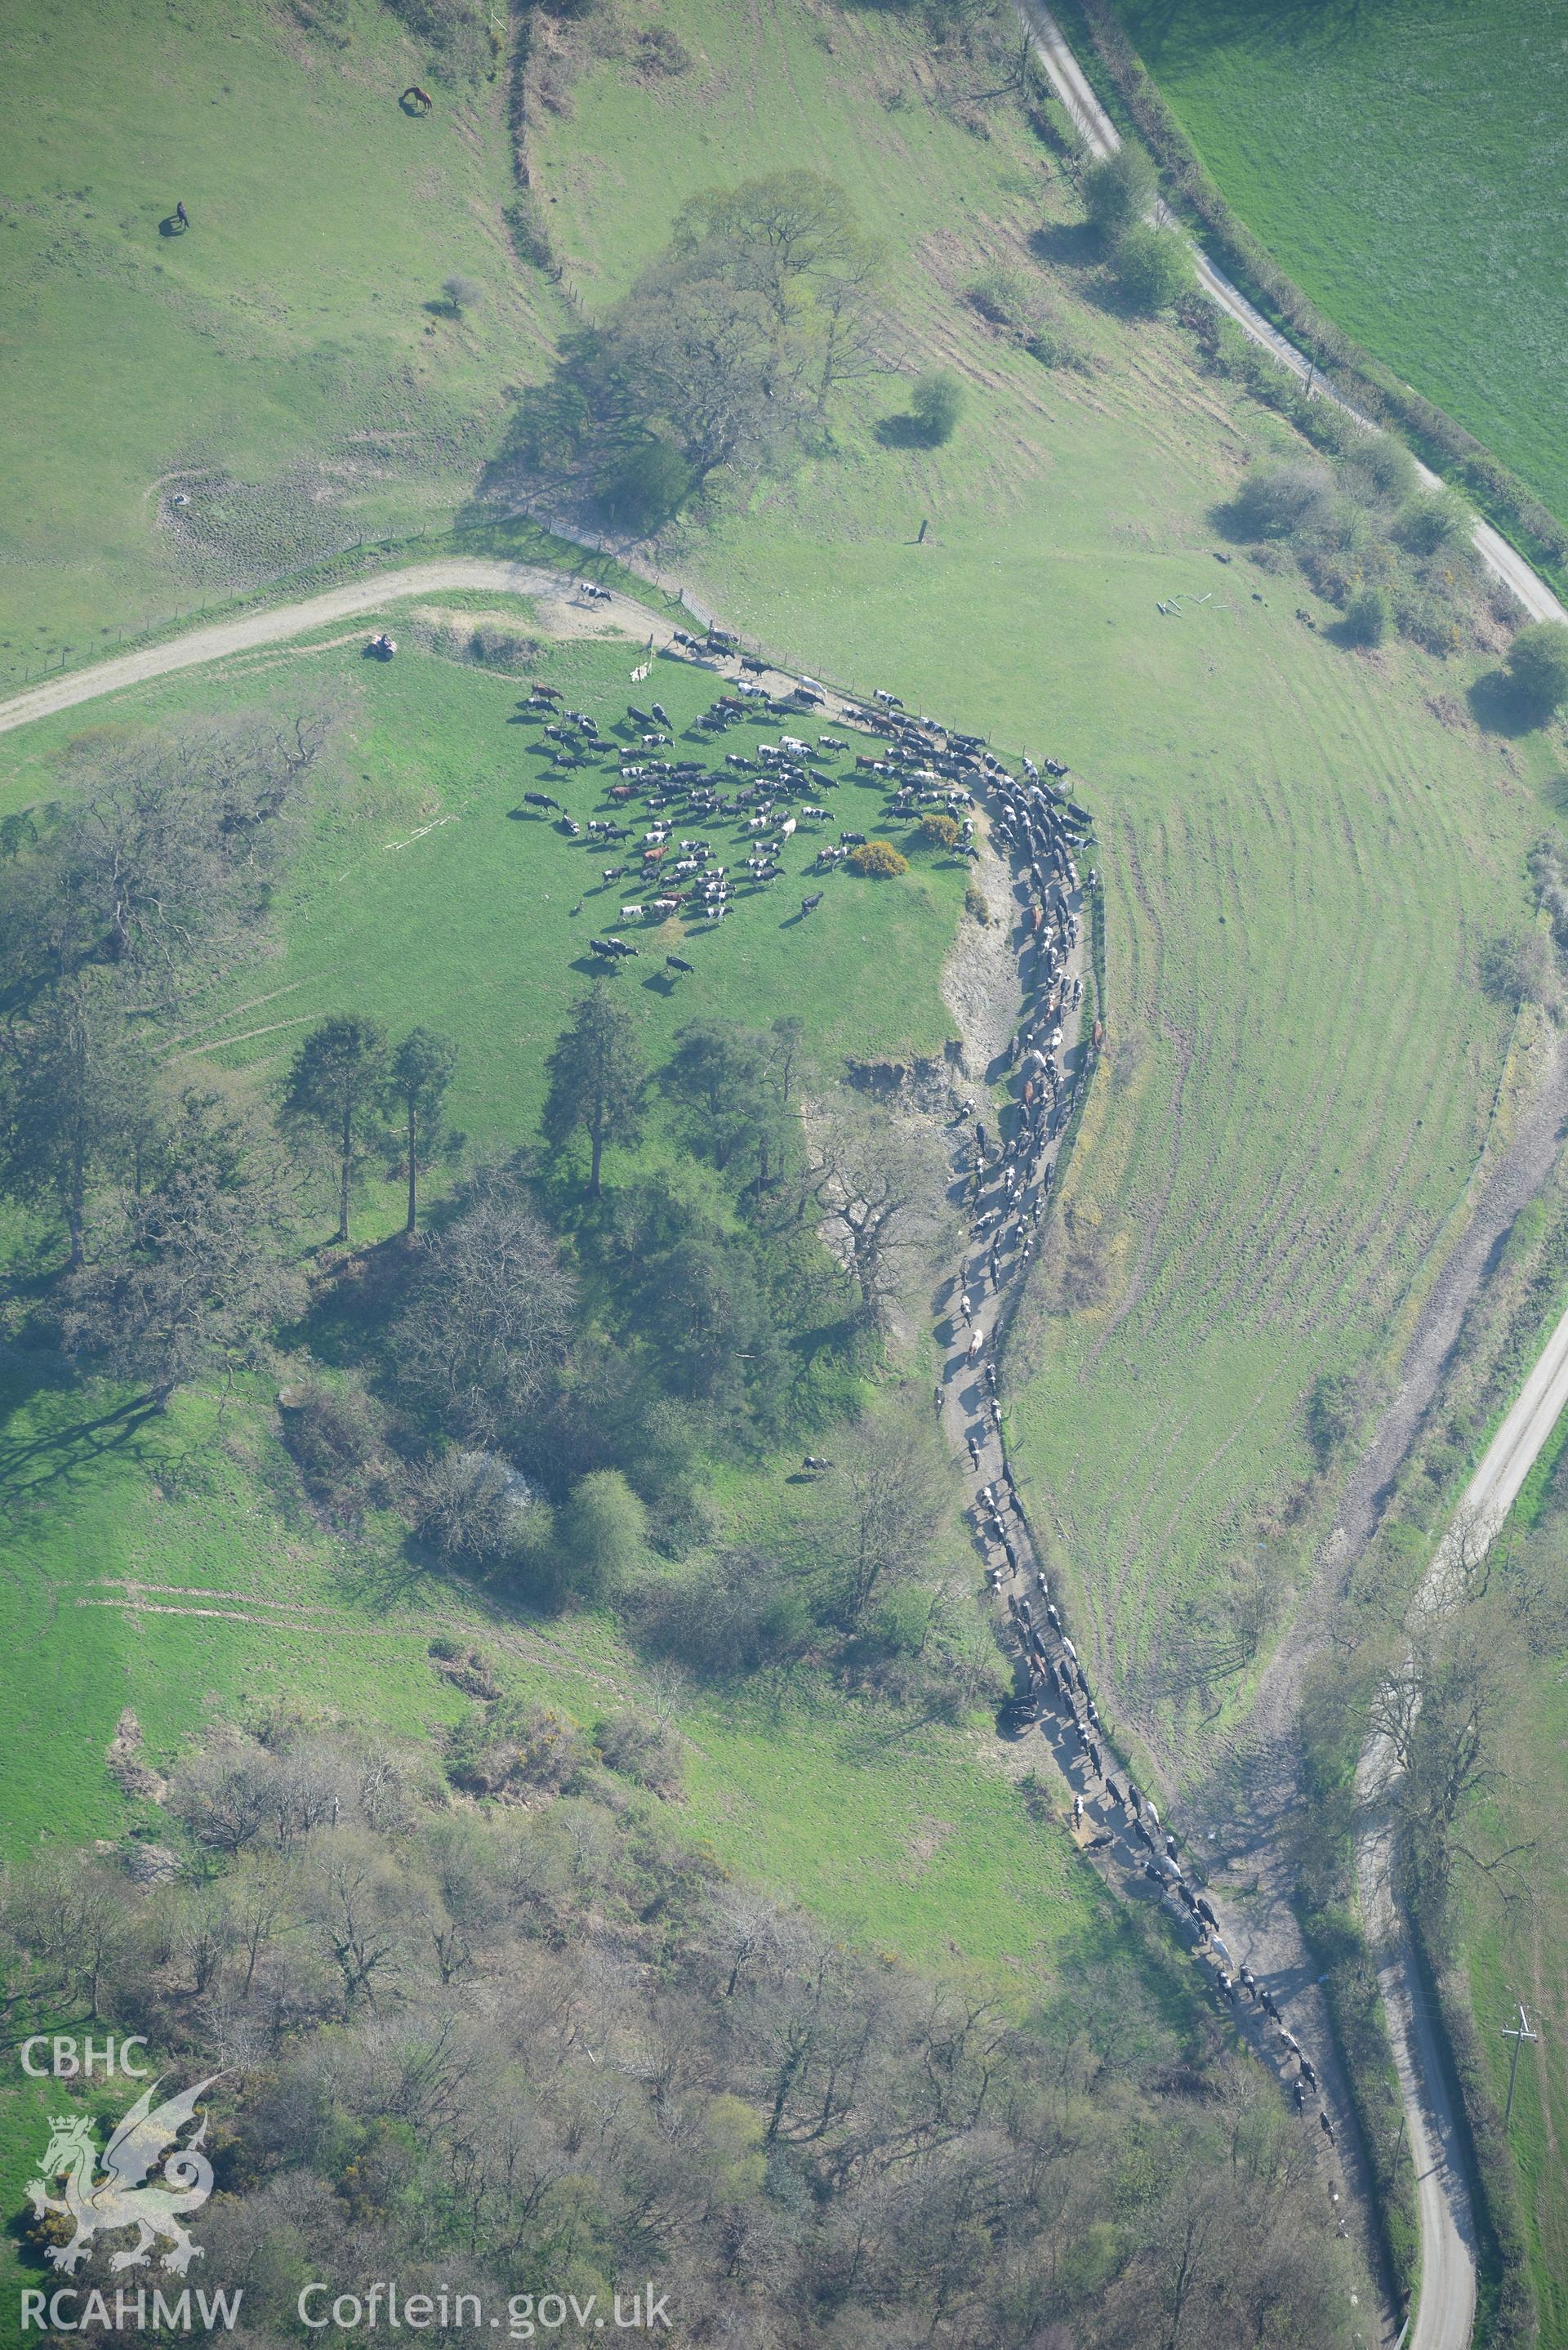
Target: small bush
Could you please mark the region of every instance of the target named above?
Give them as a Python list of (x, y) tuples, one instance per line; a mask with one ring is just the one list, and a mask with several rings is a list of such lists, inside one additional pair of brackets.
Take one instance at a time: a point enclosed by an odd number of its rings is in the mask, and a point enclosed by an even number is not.
[(557, 1522), (564, 1571), (571, 1588), (584, 1594), (631, 1587), (648, 1558), (648, 1527), (645, 1505), (618, 1470), (592, 1471), (576, 1484)]
[(474, 1711), (453, 1731), (448, 1751), (448, 1773), (458, 1785), (475, 1793), (492, 1795), (535, 1790), (556, 1794), (578, 1784), (590, 1757), (576, 1726), (554, 1711), (520, 1700), (502, 1700)]
[(1557, 622), (1541, 621), (1521, 629), (1512, 642), (1506, 664), (1511, 682), (1522, 702), (1543, 721), (1568, 703), (1568, 627)]
[(1344, 626), (1345, 635), (1352, 643), (1376, 647), (1385, 639), (1389, 623), (1388, 601), (1383, 588), (1369, 583), (1357, 589), (1351, 597), (1345, 610)]
[(530, 192), (523, 192), (507, 209), (504, 217), (514, 254), (524, 263), (547, 270), (554, 269), (555, 258), (546, 226), (536, 201)]
[(898, 878), (909, 871), (908, 859), (891, 844), (883, 840), (873, 840), (854, 848), (846, 860), (850, 869), (858, 874), (872, 878)]
[(1338, 468), (1340, 480), (1348, 492), (1367, 504), (1391, 509), (1406, 507), (1418, 491), (1418, 478), (1413, 457), (1404, 445), (1383, 432), (1361, 432), (1342, 453)]
[(644, 29), (637, 37), (635, 61), (636, 68), (649, 78), (675, 78), (689, 72), (694, 61), (691, 52), (675, 31), (667, 26), (657, 25)]
[(1534, 931), (1523, 937), (1498, 936), (1484, 942), (1479, 959), (1479, 974), (1482, 989), (1498, 1001), (1515, 1008), (1529, 1001), (1555, 1015), (1562, 1004), (1562, 984), (1556, 956), (1547, 940)]
[(284, 1440), (313, 1499), (332, 1513), (350, 1515), (386, 1498), (386, 1479), (379, 1457), (382, 1436), (376, 1408), (361, 1387), (347, 1382), (339, 1386), (312, 1383), (283, 1418)]
[(963, 408), (965, 396), (961, 380), (950, 369), (930, 371), (917, 381), (910, 398), (909, 411), (929, 445), (942, 445), (951, 439)]
[(962, 837), (961, 824), (951, 816), (933, 811), (923, 817), (920, 827), (921, 837), (928, 845), (950, 852), (957, 848)]
[(1154, 167), (1143, 150), (1126, 142), (1116, 153), (1093, 165), (1084, 177), (1084, 197), (1089, 220), (1107, 244), (1116, 245), (1143, 220), (1154, 203), (1158, 187)]
[(966, 888), (964, 902), (966, 913), (982, 926), (988, 925), (991, 919), (989, 903), (982, 890), (972, 882)]
[(426, 45), (451, 72), (475, 74), (487, 60), (490, 52), (481, 0), (387, 0), (387, 5), (410, 35)]
[(1312, 524), (1320, 522), (1331, 509), (1334, 482), (1326, 468), (1319, 463), (1297, 461), (1255, 465), (1244, 478), (1233, 503), (1233, 515), (1245, 536), (1264, 539), (1293, 537)]
[(1038, 279), (1022, 269), (999, 265), (983, 274), (970, 289), (970, 299), (974, 307), (992, 323), (1023, 342), (1040, 332), (1053, 315), (1052, 307)]
[(1093, 353), (1072, 335), (1054, 323), (1029, 336), (1023, 346), (1031, 357), (1047, 368), (1070, 369), (1083, 375), (1096, 373), (1097, 363)]
[(1407, 502), (1397, 517), (1395, 536), (1413, 555), (1432, 556), (1453, 542), (1468, 542), (1474, 520), (1462, 497), (1447, 489), (1418, 494)]
[(1462, 640), (1462, 630), (1453, 608), (1440, 597), (1417, 582), (1401, 578), (1391, 587), (1391, 602), (1395, 619), (1401, 633), (1440, 659), (1458, 650)]
[(1354, 1434), (1356, 1414), (1356, 1392), (1354, 1380), (1345, 1373), (1326, 1372), (1320, 1375), (1309, 1392), (1305, 1411), (1308, 1440), (1320, 1469), (1325, 1469)]
[(616, 524), (645, 531), (657, 530), (674, 517), (691, 493), (695, 482), (692, 469), (679, 451), (667, 442), (654, 436), (628, 452), (600, 484), (599, 497), (607, 516)]
[(609, 1770), (666, 1796), (679, 1789), (681, 1773), (680, 1747), (675, 1738), (660, 1725), (630, 1708), (618, 1710), (595, 1725), (594, 1745)]
[(1176, 229), (1140, 225), (1129, 228), (1116, 245), (1115, 266), (1118, 284), (1125, 296), (1144, 313), (1151, 316), (1169, 308), (1196, 288), (1196, 275), (1187, 239)]
[(531, 1500), (525, 1482), (500, 1456), (478, 1450), (448, 1451), (428, 1466), (417, 1481), (413, 1496), (415, 1525), (420, 1534), (444, 1558), (469, 1563), (488, 1564), (502, 1561), (512, 1553)]
[(462, 273), (453, 273), (443, 280), (441, 291), (452, 315), (460, 317), (481, 302), (483, 296), (483, 288), (479, 282)]

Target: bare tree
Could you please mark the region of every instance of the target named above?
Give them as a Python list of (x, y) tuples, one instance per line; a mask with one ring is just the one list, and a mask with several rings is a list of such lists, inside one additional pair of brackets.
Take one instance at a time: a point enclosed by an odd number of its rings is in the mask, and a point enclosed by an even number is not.
[(935, 1141), (910, 1125), (850, 1113), (812, 1141), (805, 1180), (825, 1218), (829, 1243), (841, 1255), (858, 1289), (866, 1315), (883, 1319), (935, 1239), (943, 1214), (942, 1186), (945, 1170)]
[(818, 1558), (835, 1590), (837, 1606), (849, 1627), (859, 1627), (875, 1602), (892, 1586), (918, 1577), (929, 1565), (943, 1503), (944, 1464), (924, 1421), (900, 1420), (888, 1415), (862, 1421), (836, 1446), (836, 1472), (825, 1489), (825, 1515), (815, 1530)]
[(471, 1189), (470, 1203), (436, 1239), (424, 1243), (424, 1265), (410, 1304), (392, 1331), (393, 1356), (403, 1388), (456, 1432), (492, 1443), (540, 1396), (553, 1369), (564, 1359), (572, 1324), (576, 1288), (553, 1237), (526, 1200), (501, 1180), (482, 1176)]
[(90, 739), (71, 776), (77, 803), (30, 864), (30, 913), (22, 951), (29, 962), (67, 973), (100, 956), (126, 968), (159, 1003), (175, 1001), (193, 974), (210, 975), (245, 950), (265, 911), (268, 883), (295, 838), (304, 784), (330, 736), (328, 715), (317, 711), (278, 723), (192, 723), (169, 732)]

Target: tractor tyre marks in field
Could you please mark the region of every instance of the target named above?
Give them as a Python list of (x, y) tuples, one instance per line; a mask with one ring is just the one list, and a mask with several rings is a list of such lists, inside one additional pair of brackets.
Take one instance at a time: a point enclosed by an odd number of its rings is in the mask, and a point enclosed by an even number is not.
[(350, 1639), (406, 1640), (427, 1646), (433, 1635), (450, 1634), (498, 1645), (524, 1664), (557, 1670), (565, 1664), (577, 1678), (612, 1693), (619, 1702), (629, 1702), (633, 1692), (610, 1675), (584, 1662), (565, 1644), (540, 1631), (523, 1632), (498, 1615), (483, 1595), (455, 1579), (455, 1587), (474, 1602), (474, 1615), (464, 1617), (436, 1610), (408, 1623), (379, 1623), (347, 1614), (330, 1602), (267, 1599), (255, 1593), (122, 1578), (99, 1578), (84, 1586), (48, 1585), (52, 1610), (62, 1605), (114, 1610), (130, 1617), (161, 1616), (238, 1622), (276, 1634), (331, 1635)]
[[(1042, 1746), (1048, 1752), (1064, 1795), (1069, 1833), (1116, 1898), (1131, 1898), (1134, 1887), (1158, 1900), (1221, 2008), (1228, 2004), (1241, 2036), (1292, 2095), (1293, 2059), (1272, 2031), (1259, 2004), (1245, 2007), (1239, 1985), (1228, 2002), (1219, 1990), (1220, 1961), (1168, 1888), (1156, 1895), (1128, 1804), (1115, 1798), (1090, 1759), (1090, 1739), (1105, 1749), (1108, 1769), (1124, 1768), (1105, 1731), (1074, 1700), (1070, 1710), (1050, 1676), (1075, 1662), (1075, 1650), (1046, 1614), (1048, 1590), (1030, 1524), (1010, 1492), (1011, 1480), (1000, 1413), (992, 1413), (983, 1361), (994, 1361), (1024, 1282), (1015, 1249), (994, 1284), (988, 1274), (989, 1241), (981, 1233), (966, 1242), (959, 1265), (939, 1284), (932, 1305), (942, 1371), (936, 1396), (942, 1427), (966, 1481), (966, 1522), (998, 1601), (1001, 1630), (1014, 1661), (1016, 1694), (1030, 1704), (1020, 1731), (1011, 1713), (1004, 1753), (1010, 1775), (1020, 1776)], [(1318, 2069), (1322, 2103), (1306, 2102), (1302, 2119), (1343, 2234), (1355, 2220), (1364, 2266), (1374, 2276), (1381, 2267), (1368, 2179), (1322, 1991), (1314, 1981), (1282, 1879), (1241, 1910), (1239, 1891), (1224, 1889), (1181, 1838), (1184, 1859), (1216, 1910), (1231, 1968), (1248, 1965), (1305, 2043)], [(970, 1063), (994, 1072), (992, 1041), (1027, 1003), (1026, 941), (1017, 968), (993, 966), (998, 991), (1006, 988), (1005, 1007), (993, 1006), (981, 1025), (974, 1001), (949, 1001), (961, 1020)], [(1090, 1077), (1085, 1038), (1099, 1006), (1089, 969), (1085, 927), (1068, 961), (1068, 977), (1085, 983), (1075, 1046), (1080, 1088)], [(951, 1199), (963, 1213), (975, 1159), (967, 1124), (951, 1157)], [(1031, 893), (1015, 858), (1006, 900), (1016, 938)], [(971, 1363), (959, 1298), (971, 1298), (971, 1324), (987, 1328), (983, 1356)], [(1017, 1562), (1011, 1570), (994, 1563), (996, 1520), (1002, 1521)], [(1048, 1658), (1045, 1677), (1031, 1682), (1027, 1661), (1036, 1632)], [(1060, 1151), (1060, 1133), (1040, 1167), (1039, 1180), (1048, 1199)], [(1333, 2116), (1335, 2138), (1324, 2147), (1318, 2112)], [(1012, 1614), (1013, 1603), (1026, 1601), (1034, 1618), (1032, 1627)]]

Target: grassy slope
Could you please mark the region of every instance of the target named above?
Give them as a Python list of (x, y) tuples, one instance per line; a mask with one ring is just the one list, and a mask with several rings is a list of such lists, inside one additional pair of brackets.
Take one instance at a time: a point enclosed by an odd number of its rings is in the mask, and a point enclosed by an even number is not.
[(1568, 432), (1558, 390), (1568, 338), (1568, 297), (1557, 234), (1568, 192), (1568, 52), (1552, 0), (1486, 0), (1466, 6), (1393, 0), (1370, 10), (1342, 1), (1286, 8), (1242, 0), (1119, 0), (1127, 28), (1226, 194), (1251, 228), (1319, 306), (1497, 451), (1561, 516), (1568, 512)]
[[(1528, 762), (1436, 715), (1428, 701), (1463, 692), (1464, 677), (1401, 649), (1369, 665), (1295, 622), (1296, 586), (1214, 565), (1211, 506), (1228, 489), (1256, 413), (1233, 418), (1164, 329), (1128, 329), (1086, 303), (1073, 324), (1111, 363), (1090, 383), (1002, 353), (960, 301), (963, 285), (1057, 210), (1034, 151), (1003, 135), (980, 144), (922, 103), (899, 35), (877, 15), (725, 10), (687, 0), (678, 22), (705, 58), (704, 78), (649, 96), (607, 70), (579, 88), (577, 118), (536, 142), (563, 246), (606, 294), (625, 278), (691, 185), (796, 161), (837, 174), (892, 249), (895, 298), (910, 341), (959, 365), (971, 384), (971, 411), (948, 451), (911, 456), (862, 438), (680, 556), (677, 567), (740, 622), (801, 658), (1071, 760), (1103, 821), (1115, 1082), (1096, 1088), (1072, 1196), (1108, 1235), (1115, 1288), (1102, 1315), (1047, 1327), (1013, 1419), (1023, 1467), (1090, 1596), (1103, 1644), (1140, 1690), (1159, 1686), (1161, 1617), (1256, 1534), (1255, 1513), (1307, 1468), (1299, 1406), (1319, 1368), (1377, 1357), (1411, 1291), (1432, 1274), (1487, 1131), (1508, 1025), (1472, 983), (1478, 940), (1514, 918), (1518, 856), (1536, 820)], [(1202, 609), (1164, 619), (1156, 599), (1212, 594)], [(1047, 251), (1072, 253), (1072, 235), (1047, 231)], [(933, 541), (911, 545), (920, 515), (933, 516)], [(900, 81), (909, 104), (875, 101)]]
[[(638, 865), (639, 840), (609, 851), (584, 835), (573, 843), (543, 818), (513, 819), (524, 788), (547, 788), (580, 817), (611, 811), (598, 771), (562, 782), (533, 752), (539, 726), (514, 722), (519, 681), (405, 649), (389, 667), (360, 658), (369, 623), (312, 650), (254, 656), (119, 697), (108, 708), (114, 722), (327, 700), (343, 710), (345, 784), (330, 793), (299, 869), (277, 906), (278, 954), (217, 989), (189, 1024), (180, 1054), (270, 1076), (284, 1066), (305, 1024), (347, 1007), (368, 1011), (395, 1029), (421, 1020), (447, 1028), (463, 1045), (454, 1117), (477, 1140), (514, 1147), (533, 1127), (544, 1093), (544, 1057), (592, 966), (587, 940), (606, 926), (641, 942), (641, 959), (622, 975), (626, 997), (647, 1022), (649, 1054), (658, 1058), (678, 1024), (701, 1013), (763, 1022), (794, 1012), (827, 1066), (841, 1053), (938, 1053), (952, 1027), (935, 982), (961, 901), (966, 869), (918, 850), (910, 877), (894, 886), (836, 873), (806, 929), (791, 883), (815, 853), (807, 826), (784, 851), (786, 878), (763, 894), (742, 892), (722, 927), (622, 923), (618, 906), (653, 894), (635, 871), (607, 889), (599, 876), (610, 857)], [(608, 731), (633, 694), (659, 698), (678, 726), (711, 703), (719, 687), (711, 673), (666, 659), (640, 689), (628, 683), (638, 650), (623, 640), (556, 647), (538, 667)], [(53, 753), (82, 730), (80, 712), (7, 739), (14, 757), (0, 756), (0, 803), (49, 795)], [(867, 824), (883, 801), (846, 776), (824, 834)], [(748, 836), (705, 825), (724, 862), (743, 865)], [(723, 749), (777, 737), (777, 720), (726, 735)], [(697, 964), (696, 977), (672, 984), (662, 965), (671, 948)], [(701, 738), (679, 754), (724, 760)]]
[[(1478, 2034), (1500, 2109), (1506, 2099), (1511, 2048), (1501, 2031), (1516, 2021), (1514, 2003), (1522, 2000), (1542, 2039), (1521, 2054), (1510, 2139), (1519, 2181), (1544, 2350), (1563, 2350), (1568, 2340), (1568, 2050), (1563, 2025), (1568, 2015), (1568, 1886), (1561, 1825), (1568, 1801), (1568, 1678), (1560, 1654), (1532, 1669), (1516, 1689), (1507, 1772), (1466, 1828), (1465, 1846), (1484, 1863), (1494, 1863), (1512, 1847), (1525, 1848), (1495, 1877), (1461, 1865), (1456, 1870), (1456, 1908)], [(1561, 1555), (1564, 1534), (1559, 1476), (1552, 1507), (1524, 1549), (1521, 1565), (1535, 1566), (1534, 1552), (1542, 1545)]]
[[(124, 0), (108, 11), (84, 0), (25, 0), (7, 13), (7, 83), (16, 126), (5, 155), (0, 237), (8, 287), (0, 391), (6, 416), (0, 545), (8, 584), (0, 605), (0, 691), (62, 642), (81, 650), (367, 536), (442, 523), (462, 502), (501, 408), (501, 387), (535, 371), (552, 307), (538, 281), (511, 266), (500, 216), (511, 186), (499, 81), (450, 88), (375, 0), (349, 0), (343, 45), (304, 35), (286, 8), (257, 0)], [(155, 484), (175, 468), (217, 468), (261, 494), (224, 501), (244, 547), (239, 560), (178, 551), (206, 510), (200, 494), (182, 517), (161, 517)], [(425, 308), (453, 270), (478, 281), (486, 297), (461, 326)], [(431, 118), (405, 117), (395, 99), (416, 76), (438, 96)], [(189, 234), (161, 233), (179, 197), (189, 206)]]
[[(274, 1700), (327, 1709), (409, 1737), (437, 1730), (461, 1709), (425, 1653), (431, 1634), (459, 1625), (502, 1655), (506, 1679), (587, 1721), (638, 1692), (638, 1668), (603, 1620), (524, 1626), (470, 1594), (411, 1572), (388, 1529), (355, 1549), (321, 1529), (301, 1505), (264, 1389), (239, 1395), (222, 1421), (213, 1396), (184, 1396), (163, 1423), (127, 1413), (114, 1396), (57, 1388), (47, 1365), (39, 1386), (17, 1368), (0, 1439), (0, 1639), (27, 1668), (15, 1678), (0, 1783), (7, 1850), (120, 1833), (139, 1814), (109, 1781), (102, 1759), (122, 1706), (135, 1708), (153, 1762), (167, 1762), (202, 1719)], [(119, 698), (93, 721), (125, 724), (327, 694), (344, 699), (352, 741), (345, 790), (327, 795), (296, 884), (279, 901), (279, 956), (233, 979), (191, 1026), (201, 1046), (182, 1066), (248, 1085), (271, 1083), (299, 1029), (271, 1024), (356, 1003), (398, 1024), (421, 1018), (451, 1029), (464, 1044), (457, 1113), (482, 1144), (512, 1148), (534, 1129), (545, 1050), (580, 977), (571, 959), (595, 919), (568, 911), (599, 858), (545, 826), (506, 820), (536, 764), (524, 751), (533, 730), (507, 730), (517, 682), (406, 648), (392, 668), (365, 665), (353, 639), (254, 659)], [(961, 1963), (1020, 2003), (1140, 1974), (1128, 1929), (1054, 1829), (1033, 1825), (996, 1759), (988, 1726), (913, 1725), (822, 1692), (807, 1678), (786, 1689), (693, 1701), (680, 1724), (691, 1743), (689, 1826), (727, 1863), (803, 1899), (846, 1933), (913, 1960)], [(842, 1047), (893, 1053), (938, 1048), (950, 1024), (935, 983), (964, 884), (961, 868), (926, 860), (897, 888), (836, 876), (804, 941), (788, 897), (742, 898), (724, 928), (691, 944), (699, 972), (674, 994), (626, 974), (656, 1055), (680, 1018), (703, 1010), (759, 1020), (795, 1008), (826, 1056)], [(539, 665), (607, 725), (624, 705), (633, 650), (619, 642), (555, 648)], [(67, 720), (7, 738), (0, 806), (24, 804), (55, 788), (55, 753), (80, 726)], [(778, 1513), (780, 1462), (725, 1476), (725, 1503), (758, 1529)], [(674, 717), (706, 705), (715, 689), (707, 674), (663, 662), (658, 690)], [(31, 2116), (0, 2117), (0, 2178), (19, 2182), (33, 2150)], [(395, 1226), (400, 1194), (389, 1182), (369, 1188), (358, 1222), (366, 1236)], [(386, 844), (452, 813), (460, 818), (391, 853)], [(124, 1583), (171, 1586), (127, 1609)], [(594, 801), (581, 779), (565, 794), (586, 813)], [(846, 819), (865, 796), (845, 785)]]
[[(0, 1438), (0, 1640), (26, 1668), (11, 1679), (0, 1775), (6, 1856), (125, 1832), (158, 1813), (119, 1794), (102, 1762), (122, 1707), (135, 1709), (151, 1762), (166, 1765), (202, 1721), (281, 1703), (414, 1739), (441, 1731), (463, 1707), (428, 1660), (430, 1638), (453, 1629), (483, 1640), (507, 1687), (560, 1708), (585, 1724), (639, 1694), (639, 1669), (599, 1618), (530, 1625), (410, 1565), (389, 1531), (372, 1527), (362, 1546), (347, 1546), (304, 1513), (263, 1391), (239, 1394), (221, 1423), (212, 1396), (187, 1394), (165, 1421), (136, 1420), (110, 1396), (30, 1387), (16, 1375)], [(957, 1967), (1021, 2012), (1039, 1998), (1069, 2002), (1098, 2041), (1096, 2012), (1130, 2017), (1141, 2043), (1184, 2030), (1183, 1993), (1143, 1969), (1135, 1935), (1054, 1826), (1033, 1824), (996, 1761), (988, 1726), (914, 1725), (823, 1694), (810, 1686), (696, 1701), (682, 1714), (690, 1792), (679, 1822), (728, 1866), (810, 1907), (842, 1932), (910, 1962)], [(36, 2098), (10, 2089), (0, 2099), (0, 2209), (15, 2210), (38, 2150)], [(123, 1606), (125, 1582), (156, 1586), (139, 1607)], [(14, 2246), (0, 2241), (0, 2288), (10, 2289)]]

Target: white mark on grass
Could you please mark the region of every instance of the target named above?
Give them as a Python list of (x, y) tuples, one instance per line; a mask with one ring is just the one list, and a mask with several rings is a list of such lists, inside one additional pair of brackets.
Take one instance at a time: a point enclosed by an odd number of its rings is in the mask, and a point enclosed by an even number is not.
[(317, 1015), (308, 1013), (229, 1036), (213, 1038), (170, 1055), (171, 1062), (177, 1062), (206, 1053), (217, 1053), (239, 1043), (311, 1020)]
[(384, 852), (401, 849), (445, 825), (458, 820), (456, 814), (451, 814), (418, 828), (405, 840), (384, 844)]

